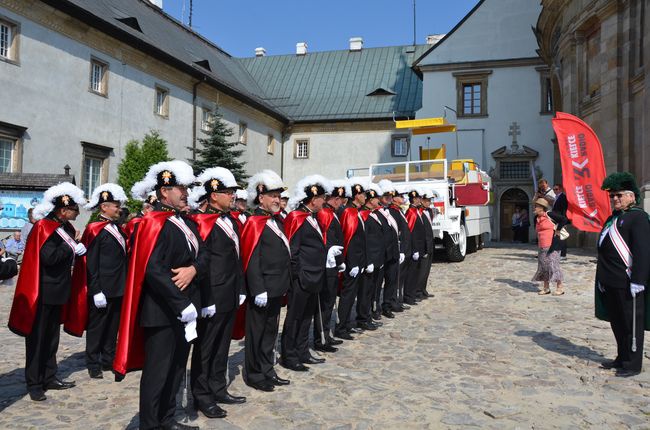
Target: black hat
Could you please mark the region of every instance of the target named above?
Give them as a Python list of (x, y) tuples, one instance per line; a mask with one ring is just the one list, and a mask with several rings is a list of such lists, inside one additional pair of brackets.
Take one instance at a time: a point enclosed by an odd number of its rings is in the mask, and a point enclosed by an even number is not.
[(366, 197), (369, 199), (375, 198), (379, 198), (379, 196), (377, 192), (373, 189), (369, 189), (364, 193), (366, 193)]
[(158, 200), (155, 194), (154, 193), (150, 193), (145, 200), (145, 204), (146, 203), (153, 206), (154, 205), (155, 205)]
[(334, 187), (331, 193), (332, 198), (333, 197), (346, 198), (346, 191), (344, 186), (337, 186), (339, 187)]
[(326, 190), (324, 188), (320, 183), (316, 183), (316, 184), (309, 185), (305, 187), (304, 188), (304, 192), (306, 196), (302, 201), (307, 201), (312, 198), (318, 196), (322, 196), (326, 194)]
[(70, 195), (66, 194), (64, 194), (56, 197), (53, 202), (54, 204), (55, 209), (64, 208), (78, 208), (78, 204)]
[(352, 184), (351, 187), (351, 197), (355, 197), (356, 195), (365, 193), (365, 191), (364, 187), (360, 184), (356, 183), (358, 184)]
[(417, 198), (421, 197), (417, 190), (410, 190), (408, 194), (409, 198)]

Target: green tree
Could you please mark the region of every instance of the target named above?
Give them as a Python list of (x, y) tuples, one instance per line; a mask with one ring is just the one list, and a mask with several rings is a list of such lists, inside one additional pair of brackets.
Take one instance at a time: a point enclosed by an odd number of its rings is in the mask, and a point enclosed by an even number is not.
[(223, 117), (217, 106), (211, 116), (210, 126), (207, 137), (198, 139), (200, 146), (196, 150), (196, 159), (190, 161), (194, 170), (198, 175), (203, 169), (214, 167), (221, 167), (229, 169), (233, 174), (238, 183), (243, 183), (248, 177), (245, 172), (245, 163), (239, 160), (244, 151), (236, 148), (240, 143), (231, 139), (234, 133), (232, 129), (223, 121)]
[(145, 135), (142, 141), (132, 140), (126, 144), (124, 157), (118, 166), (118, 183), (125, 191), (129, 199), (127, 205), (130, 211), (134, 212), (140, 209), (143, 204), (139, 201), (135, 200), (130, 197), (130, 191), (133, 185), (144, 178), (150, 166), (159, 162), (170, 160), (167, 148), (167, 144), (157, 131), (152, 130)]

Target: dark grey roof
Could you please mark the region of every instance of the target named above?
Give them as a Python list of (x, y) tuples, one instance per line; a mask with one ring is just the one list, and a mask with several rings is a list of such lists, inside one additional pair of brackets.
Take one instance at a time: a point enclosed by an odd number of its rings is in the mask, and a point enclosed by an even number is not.
[(75, 183), (74, 176), (62, 174), (20, 173), (0, 173), (0, 187), (3, 189), (28, 190), (43, 190), (63, 182), (68, 182)]

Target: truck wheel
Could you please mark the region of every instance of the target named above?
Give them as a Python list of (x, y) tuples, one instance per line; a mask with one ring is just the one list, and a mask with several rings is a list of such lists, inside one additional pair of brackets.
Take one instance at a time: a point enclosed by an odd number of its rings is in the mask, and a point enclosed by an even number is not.
[(483, 234), (480, 234), (476, 237), (478, 238), (478, 242), (477, 249), (480, 250), (484, 248)]
[(480, 236), (472, 236), (467, 238), (467, 246), (466, 253), (469, 254), (473, 253), (478, 251), (478, 243), (480, 239)]
[(450, 236), (446, 234), (444, 238), (447, 257), (450, 262), (460, 262), (464, 260), (466, 254), (467, 246), (467, 231), (464, 223), (462, 223), (460, 227), (459, 237), (458, 244), (454, 244), (454, 243)]

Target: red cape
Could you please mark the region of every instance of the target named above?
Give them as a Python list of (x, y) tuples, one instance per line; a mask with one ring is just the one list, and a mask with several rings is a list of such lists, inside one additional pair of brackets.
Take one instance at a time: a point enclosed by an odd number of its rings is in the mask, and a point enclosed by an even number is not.
[(171, 212), (150, 212), (143, 217), (138, 228), (132, 244), (121, 312), (119, 332), (115, 358), (113, 364), (113, 368), (118, 375), (125, 375), (128, 371), (142, 368), (144, 361), (144, 353), (143, 332), (138, 323), (139, 302), (148, 261), (153, 250), (160, 232), (167, 219), (175, 213)]
[(28, 237), (24, 251), (22, 264), (15, 291), (8, 324), (9, 329), (16, 334), (23, 336), (28, 336), (31, 332), (36, 313), (39, 294), (40, 278), (40, 249), (47, 240), (56, 230), (62, 224), (48, 219), (42, 219), (35, 223)]
[(327, 233), (331, 224), (335, 217), (334, 210), (328, 207), (323, 207), (317, 214), (317, 219), (323, 235), (323, 239), (325, 244), (327, 245)]
[(359, 223), (358, 210), (353, 207), (348, 207), (342, 212), (341, 219), (341, 223), (343, 232), (344, 242), (344, 249), (343, 253), (344, 257), (346, 257), (349, 244), (352, 238), (357, 230)]
[(299, 210), (291, 211), (284, 220), (285, 234), (290, 242), (292, 237), (303, 224), (307, 218), (307, 217), (311, 215), (310, 213)]
[(240, 232), (243, 230), (244, 224), (240, 221), (239, 216), (242, 213), (239, 211), (231, 211), (230, 214), (237, 224)]
[(127, 250), (128, 248), (129, 250), (131, 237), (135, 229), (136, 225), (140, 223), (142, 219), (142, 217), (140, 216), (136, 216), (129, 221), (124, 225), (123, 229), (127, 236)]
[(211, 232), (214, 227), (216, 222), (220, 215), (221, 214), (191, 214), (187, 216), (192, 220), (197, 223), (198, 230), (202, 240), (205, 241)]
[(416, 222), (419, 217), (419, 214), (417, 209), (413, 207), (409, 207), (405, 215), (406, 219), (407, 219), (408, 225), (410, 231), (413, 232), (414, 227)]
[[(70, 300), (63, 310), (64, 320), (64, 331), (73, 336), (81, 337), (87, 325), (88, 316), (87, 289), (87, 276), (86, 255), (76, 258), (75, 264), (72, 277), (72, 287)], [(101, 221), (88, 224), (82, 236), (81, 241), (87, 249), (89, 246), (108, 223), (108, 221)]]

